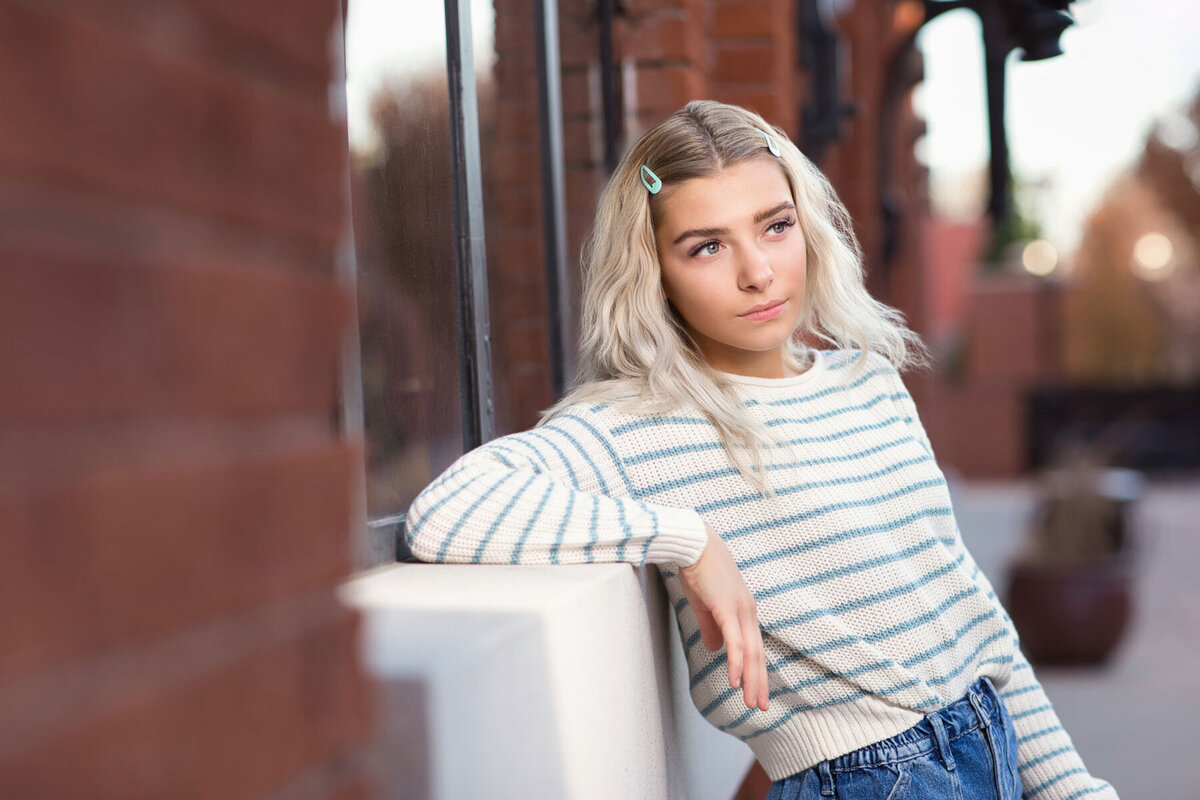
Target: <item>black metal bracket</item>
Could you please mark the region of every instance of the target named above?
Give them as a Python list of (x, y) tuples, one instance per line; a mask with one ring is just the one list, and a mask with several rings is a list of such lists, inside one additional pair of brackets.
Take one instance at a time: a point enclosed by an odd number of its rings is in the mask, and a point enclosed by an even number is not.
[(856, 104), (843, 101), (841, 93), (843, 46), (831, 23), (832, 13), (828, 0), (801, 0), (799, 18), (800, 64), (808, 71), (811, 83), (810, 101), (800, 109), (802, 127), (801, 136), (801, 149), (813, 162), (821, 162), (829, 144), (843, 137), (843, 120), (857, 113)]

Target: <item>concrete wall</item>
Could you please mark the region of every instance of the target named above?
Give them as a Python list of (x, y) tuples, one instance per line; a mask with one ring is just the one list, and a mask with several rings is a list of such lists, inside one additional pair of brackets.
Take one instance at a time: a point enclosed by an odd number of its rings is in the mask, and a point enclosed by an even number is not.
[(701, 718), (687, 693), (688, 678), (676, 627), (658, 576), (623, 564), (533, 567), (404, 564), (384, 567), (345, 583), (342, 597), (364, 615), (363, 657), (374, 680), (374, 700), (383, 728), (371, 762), (379, 769), (381, 797), (414, 800), (478, 797), (546, 798), (552, 800), (639, 798), (650, 800), (725, 800), (733, 797), (754, 759), (748, 747), (733, 737), (718, 731)]

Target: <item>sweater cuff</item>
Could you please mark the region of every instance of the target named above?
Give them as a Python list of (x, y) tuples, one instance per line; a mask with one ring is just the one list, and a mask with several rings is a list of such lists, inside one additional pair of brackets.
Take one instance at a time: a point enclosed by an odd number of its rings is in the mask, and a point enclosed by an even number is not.
[(700, 516), (694, 510), (655, 506), (653, 510), (657, 517), (657, 532), (650, 544), (646, 554), (646, 563), (679, 565), (679, 567), (690, 566), (698, 561), (708, 542), (706, 525)]

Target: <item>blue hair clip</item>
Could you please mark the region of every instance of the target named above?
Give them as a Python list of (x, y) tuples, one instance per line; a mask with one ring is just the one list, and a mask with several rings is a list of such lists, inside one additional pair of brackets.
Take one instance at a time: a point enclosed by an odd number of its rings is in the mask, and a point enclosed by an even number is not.
[(640, 176), (642, 182), (650, 193), (654, 195), (658, 194), (662, 187), (662, 182), (658, 176), (646, 165), (642, 165), (640, 169)]
[(767, 146), (770, 152), (778, 158), (780, 155), (780, 151), (773, 138), (763, 130), (757, 129), (759, 133), (763, 136), (766, 141)]

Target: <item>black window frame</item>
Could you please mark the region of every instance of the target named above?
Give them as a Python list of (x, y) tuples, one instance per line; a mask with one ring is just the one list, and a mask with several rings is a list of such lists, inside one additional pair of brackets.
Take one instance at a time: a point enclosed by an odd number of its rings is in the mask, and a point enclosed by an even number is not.
[[(471, 0), (444, 0), (452, 175), (452, 191), (463, 452), (473, 449), (495, 437), (482, 166), (473, 34), (471, 26)], [(546, 258), (551, 373), (555, 394), (561, 394), (572, 375), (571, 350), (568, 341), (570, 305), (566, 293), (564, 169), (557, 6), (556, 0), (535, 0), (531, 28), (536, 41), (540, 143), (543, 198), (543, 236)], [(357, 568), (364, 569), (391, 562), (414, 560), (405, 543), (406, 514), (367, 518), (365, 482), (354, 488), (361, 540), (355, 543)], [(360, 439), (365, 438), (360, 343), (356, 310), (342, 353), (340, 425), (345, 436)], [(357, 268), (350, 202), (350, 160), (346, 160), (345, 234), (338, 256), (338, 276), (348, 288), (357, 285)], [(345, 93), (345, 21), (348, 0), (341, 1), (340, 72), (334, 76)]]

